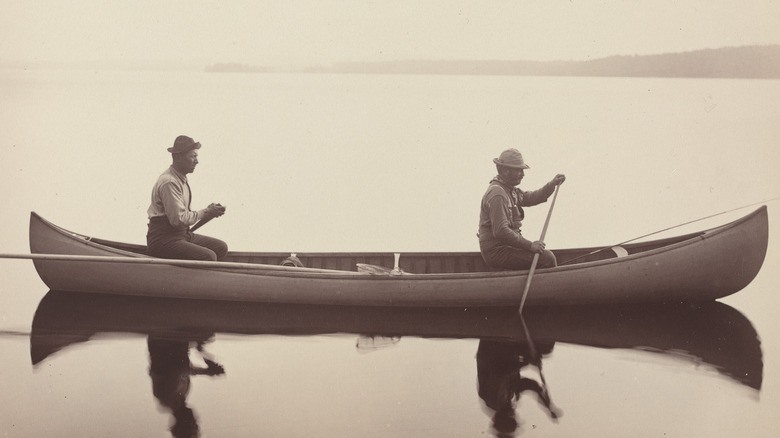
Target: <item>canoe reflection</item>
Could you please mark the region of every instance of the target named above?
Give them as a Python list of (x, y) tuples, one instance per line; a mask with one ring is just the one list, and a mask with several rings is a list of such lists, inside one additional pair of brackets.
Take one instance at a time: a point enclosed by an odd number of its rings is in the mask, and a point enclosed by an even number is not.
[[(631, 305), (527, 307), (521, 320), (514, 308), (395, 308), (286, 305), (222, 301), (118, 296), (84, 293), (50, 291), (40, 302), (33, 321), (31, 336), (31, 359), (34, 366), (70, 345), (89, 341), (95, 335), (109, 333), (137, 333), (149, 337), (149, 350), (152, 363), (150, 374), (166, 368), (168, 375), (152, 376), (160, 403), (176, 415), (177, 409), (185, 408), (186, 387), (193, 370), (186, 372), (187, 352), (216, 334), (244, 334), (309, 335), (339, 333), (394, 339), (405, 336), (436, 338), (480, 338), (478, 357), (479, 395), (487, 407), (495, 411), (494, 422), (497, 431), (512, 429), (514, 403), (521, 393), (534, 394), (546, 412), (554, 419), (559, 412), (551, 400), (541, 373), (541, 358), (551, 352), (556, 342), (606, 349), (638, 349), (711, 366), (721, 374), (753, 389), (761, 390), (763, 363), (760, 341), (750, 321), (732, 307), (719, 302), (678, 305)], [(519, 371), (536, 368), (541, 379), (533, 381), (521, 377)], [(216, 375), (224, 371), (215, 364), (213, 369), (207, 368), (193, 374)], [(535, 355), (529, 348), (536, 345)]]
[[(391, 337), (410, 336), (437, 338), (466, 338), (525, 341), (525, 331), (515, 308), (385, 308), (300, 305), (276, 305), (208, 300), (193, 300), (105, 295), (86, 293), (49, 291), (40, 302), (33, 320), (31, 338), (31, 358), (34, 365), (71, 344), (88, 341), (93, 335), (107, 333), (135, 333), (165, 338), (190, 340), (213, 334), (248, 334), (308, 335), (338, 333)], [(759, 338), (749, 320), (734, 308), (715, 300), (700, 304), (526, 307), (524, 318), (536, 344), (559, 342), (608, 349), (638, 349), (711, 365), (721, 373), (758, 391), (762, 383), (763, 362)]]

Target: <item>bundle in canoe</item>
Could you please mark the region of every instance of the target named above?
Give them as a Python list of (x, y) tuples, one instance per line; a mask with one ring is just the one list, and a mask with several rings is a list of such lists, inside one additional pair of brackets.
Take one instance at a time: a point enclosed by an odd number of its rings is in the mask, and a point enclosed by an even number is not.
[[(55, 225), (33, 212), (30, 218), (30, 244), (34, 265), (43, 282), (53, 290), (183, 298), (214, 299), (276, 303), (415, 307), (492, 306), (518, 306), (528, 271), (494, 271), (487, 268), (478, 252), (418, 252), (401, 254), (398, 268), (404, 275), (393, 275), (394, 257), (393, 253), (297, 253), (305, 268), (279, 265), (290, 253), (266, 252), (231, 252), (223, 262), (165, 260), (146, 256), (144, 246), (109, 241), (71, 232)], [(740, 219), (718, 227), (677, 237), (630, 244), (604, 251), (593, 248), (553, 250), (561, 266), (536, 270), (525, 306), (654, 302), (709, 301), (735, 293), (749, 284), (760, 270), (768, 245), (768, 212), (763, 206)], [(380, 268), (366, 273), (359, 265), (386, 267), (385, 276)]]

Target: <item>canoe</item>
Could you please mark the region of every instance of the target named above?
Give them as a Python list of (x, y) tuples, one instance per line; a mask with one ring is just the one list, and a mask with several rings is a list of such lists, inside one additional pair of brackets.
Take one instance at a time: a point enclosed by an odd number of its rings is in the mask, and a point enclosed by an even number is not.
[(584, 306), (537, 306), (525, 308), (522, 321), (515, 309), (486, 307), (464, 308), (410, 308), (302, 305), (235, 302), (230, 301), (163, 298), (72, 292), (49, 291), (40, 302), (33, 318), (31, 336), (31, 361), (36, 366), (71, 346), (110, 336), (138, 335), (152, 338), (194, 342), (212, 339), (219, 343), (219, 335), (269, 335), (302, 336), (341, 334), (355, 335), (362, 339), (391, 339), (396, 342), (405, 337), (448, 339), (475, 339), (511, 345), (528, 343), (529, 339), (542, 351), (551, 351), (554, 344), (559, 343), (602, 349), (631, 349), (656, 354), (694, 364), (697, 370), (712, 370), (757, 390), (762, 387), (763, 363), (760, 339), (750, 321), (737, 310), (721, 302), (674, 305), (649, 304)]
[[(528, 271), (494, 271), (487, 268), (478, 252), (418, 252), (401, 254), (396, 271), (393, 253), (297, 253), (305, 267), (287, 267), (279, 264), (291, 254), (275, 252), (231, 252), (225, 261), (213, 262), (168, 260), (148, 257), (145, 246), (110, 241), (75, 233), (53, 224), (33, 212), (30, 217), (29, 239), (33, 262), (42, 281), (52, 290), (201, 299), (215, 299), (277, 303), (411, 307), (420, 306), (519, 306)], [(559, 267), (536, 270), (525, 306), (657, 302), (689, 302), (714, 300), (738, 292), (749, 284), (760, 270), (768, 246), (768, 215), (766, 205), (735, 221), (715, 228), (671, 238), (627, 244), (607, 250), (592, 248), (553, 250), (560, 263)]]

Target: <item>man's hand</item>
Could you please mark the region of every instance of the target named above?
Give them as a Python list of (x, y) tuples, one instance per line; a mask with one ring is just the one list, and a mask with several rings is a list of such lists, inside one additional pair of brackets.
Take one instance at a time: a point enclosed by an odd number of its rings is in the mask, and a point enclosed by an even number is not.
[(212, 203), (207, 207), (206, 216), (210, 218), (220, 217), (225, 214), (226, 207), (218, 203)]
[(555, 184), (556, 186), (562, 184), (566, 179), (565, 175), (563, 174), (557, 174), (552, 180), (551, 182)]
[(542, 253), (545, 249), (545, 243), (542, 241), (535, 241), (531, 243), (531, 251), (535, 253)]

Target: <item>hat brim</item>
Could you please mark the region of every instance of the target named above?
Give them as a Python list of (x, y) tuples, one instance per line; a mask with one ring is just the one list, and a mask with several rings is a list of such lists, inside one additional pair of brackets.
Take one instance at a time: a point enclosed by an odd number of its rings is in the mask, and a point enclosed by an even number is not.
[(531, 167), (526, 164), (518, 165), (501, 162), (498, 158), (494, 158), (493, 161), (496, 165), (498, 165), (513, 168), (524, 169), (528, 169)]
[(201, 145), (199, 142), (197, 142), (185, 147), (171, 147), (167, 148), (167, 151), (171, 153), (185, 153), (195, 149), (200, 149)]

